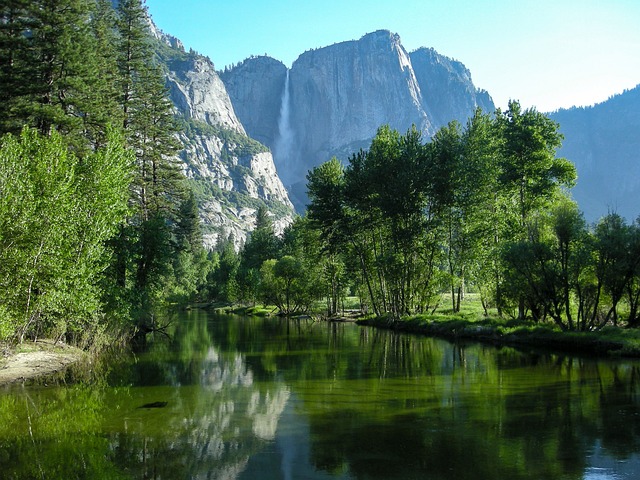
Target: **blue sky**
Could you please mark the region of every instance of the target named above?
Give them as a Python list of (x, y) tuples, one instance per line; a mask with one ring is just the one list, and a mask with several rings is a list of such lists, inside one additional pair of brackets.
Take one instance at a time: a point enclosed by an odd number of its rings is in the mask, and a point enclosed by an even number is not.
[(423, 46), (435, 48), (439, 53), (459, 60), (470, 69), (475, 86), (488, 90), (497, 106), (504, 107), (509, 99), (517, 99), (526, 107), (534, 106), (544, 112), (567, 107), (597, 103), (640, 83), (640, 0), (314, 0), (147, 0), (146, 4), (155, 23), (164, 31), (179, 38), (185, 46), (210, 57), (218, 69), (241, 61), (249, 56), (267, 54), (289, 65), (304, 51), (358, 38), (367, 33), (380, 29), (387, 29), (399, 34), (405, 48), (410, 51)]

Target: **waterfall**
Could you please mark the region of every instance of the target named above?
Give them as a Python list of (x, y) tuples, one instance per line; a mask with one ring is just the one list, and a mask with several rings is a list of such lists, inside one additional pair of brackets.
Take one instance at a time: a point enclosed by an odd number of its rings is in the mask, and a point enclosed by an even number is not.
[(290, 108), (290, 85), (289, 69), (287, 69), (284, 90), (282, 96), (278, 126), (278, 135), (274, 147), (274, 159), (280, 176), (286, 176), (290, 166), (293, 143), (293, 131), (291, 127)]

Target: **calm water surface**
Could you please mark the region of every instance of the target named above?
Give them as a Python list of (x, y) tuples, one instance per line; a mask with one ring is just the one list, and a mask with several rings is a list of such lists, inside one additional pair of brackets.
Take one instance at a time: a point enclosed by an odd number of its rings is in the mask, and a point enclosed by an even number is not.
[(70, 374), (46, 384), (0, 388), (0, 478), (277, 479), (640, 479), (640, 363), (628, 361), (598, 361), (471, 344), (455, 346), (445, 341), (362, 328), (354, 325), (271, 319), (250, 319), (193, 312), (177, 318), (172, 338), (155, 337), (146, 352), (92, 366), (93, 373), (75, 372), (83, 381), (71, 384)]

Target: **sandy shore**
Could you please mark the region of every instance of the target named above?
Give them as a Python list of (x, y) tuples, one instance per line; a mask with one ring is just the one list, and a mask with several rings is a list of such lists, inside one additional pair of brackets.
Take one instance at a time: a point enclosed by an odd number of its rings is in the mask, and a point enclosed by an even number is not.
[(48, 375), (55, 373), (82, 359), (85, 354), (79, 349), (62, 344), (56, 344), (49, 340), (40, 340), (36, 342), (26, 343), (22, 345), (19, 352), (12, 353), (5, 357), (0, 359), (0, 386)]

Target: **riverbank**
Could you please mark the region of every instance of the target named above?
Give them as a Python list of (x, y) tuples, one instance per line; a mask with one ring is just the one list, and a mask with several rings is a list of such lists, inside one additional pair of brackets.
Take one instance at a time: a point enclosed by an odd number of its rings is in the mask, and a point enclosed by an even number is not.
[[(499, 346), (539, 349), (582, 355), (597, 356), (640, 358), (640, 329), (629, 329), (611, 326), (594, 332), (570, 332), (562, 331), (551, 323), (540, 324), (529, 321), (520, 321), (498, 317), (493, 311), (488, 317), (483, 315), (480, 301), (474, 294), (468, 294), (463, 304), (463, 312), (454, 314), (449, 311), (427, 315), (418, 315), (404, 318), (398, 321), (392, 321), (384, 317), (380, 318), (370, 317), (363, 318), (359, 310), (347, 310), (338, 316), (329, 318), (318, 313), (303, 317), (318, 320), (349, 322), (402, 332), (421, 334), (442, 338), (453, 341), (462, 340), (476, 341)], [(221, 313), (248, 316), (273, 316), (277, 310), (273, 307), (218, 304), (202, 306), (208, 310)]]
[(489, 319), (473, 320), (431, 316), (416, 316), (396, 321), (385, 318), (360, 319), (357, 323), (396, 331), (434, 336), (451, 340), (470, 340), (502, 346), (527, 347), (559, 351), (575, 354), (583, 354), (603, 356), (640, 358), (640, 331), (633, 329), (624, 329), (617, 327), (608, 327), (596, 332), (564, 332), (550, 325), (541, 325), (530, 322), (503, 321)]
[(35, 342), (25, 342), (14, 350), (1, 349), (6, 352), (0, 359), (0, 386), (24, 381), (53, 374), (63, 370), (85, 358), (86, 353), (79, 349), (65, 344), (57, 343), (51, 340), (42, 339)]

